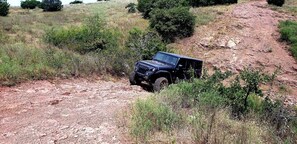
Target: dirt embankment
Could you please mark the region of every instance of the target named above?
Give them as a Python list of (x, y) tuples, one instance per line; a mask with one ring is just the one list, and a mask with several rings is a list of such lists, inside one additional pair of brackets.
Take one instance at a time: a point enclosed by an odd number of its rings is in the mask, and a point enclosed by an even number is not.
[(9, 143), (93, 143), (129, 143), (131, 140), (126, 137), (128, 133), (123, 129), (119, 128), (117, 124), (118, 122), (117, 115), (132, 102), (139, 97), (144, 97), (148, 95), (142, 88), (135, 86), (130, 86), (128, 81), (122, 80), (115, 82), (108, 82), (100, 80), (96, 80), (92, 81), (83, 79), (73, 79), (71, 80), (66, 80), (53, 82), (41, 81), (25, 83), (13, 88), (0, 88), (0, 143), (6, 144)]
[(290, 100), (297, 99), (297, 64), (295, 59), (291, 55), (286, 44), (279, 40), (280, 35), (278, 31), (278, 25), (280, 20), (292, 20), (297, 18), (271, 10), (265, 1), (252, 1), (254, 2), (243, 3), (235, 5), (233, 9), (227, 12), (214, 22), (210, 24), (197, 29), (193, 37), (179, 41), (178, 46), (183, 52), (199, 58), (204, 59), (208, 67), (216, 67), (225, 70), (230, 70), (234, 72), (239, 72), (245, 67), (259, 67), (272, 73), (277, 67), (281, 67), (281, 71), (277, 79), (279, 85), (287, 85), (290, 92), (287, 96)]

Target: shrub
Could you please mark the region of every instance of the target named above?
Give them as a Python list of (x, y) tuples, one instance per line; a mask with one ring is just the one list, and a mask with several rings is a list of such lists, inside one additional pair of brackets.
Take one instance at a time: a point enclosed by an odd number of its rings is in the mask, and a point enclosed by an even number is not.
[(83, 2), (84, 1), (76, 0), (72, 2), (69, 3), (72, 4), (82, 4)]
[(63, 7), (62, 2), (59, 0), (43, 0), (40, 5), (40, 9), (41, 8), (45, 11), (61, 11)]
[(166, 9), (170, 9), (176, 7), (185, 7), (189, 6), (189, 4), (187, 0), (157, 0), (153, 5), (154, 7), (152, 8)]
[(136, 28), (134, 28), (129, 32), (129, 36), (127, 42), (126, 41), (126, 46), (131, 52), (135, 53), (135, 58), (136, 56), (138, 60), (142, 59), (143, 60), (151, 59), (155, 53), (156, 53), (159, 51), (168, 51), (165, 44), (162, 42), (161, 38), (157, 33), (152, 31), (144, 32)]
[(39, 4), (40, 6), (40, 1), (34, 0), (24, 0), (26, 1), (21, 1), (21, 7), (24, 9), (35, 9)]
[(297, 61), (297, 22), (291, 21), (282, 21), (281, 23), (280, 21), (279, 27), (281, 35), (281, 39), (290, 43), (291, 45), (291, 46), (290, 50), (293, 56)]
[(156, 8), (163, 9), (167, 9), (175, 7), (184, 6), (188, 6), (188, 2), (185, 0), (138, 0), (138, 3), (137, 8), (142, 14), (144, 18), (149, 18), (150, 16), (150, 12)]
[(277, 5), (275, 6), (280, 6), (281, 7), (285, 2), (285, 0), (267, 0), (268, 4)]
[(182, 38), (191, 36), (193, 34), (195, 25), (195, 17), (190, 13), (188, 8), (184, 7), (174, 7), (176, 8), (168, 9), (156, 9), (152, 12), (150, 22), (150, 27), (156, 30), (162, 37), (166, 42), (172, 42), (177, 38)]
[(153, 4), (158, 0), (138, 0), (138, 3), (137, 8), (139, 12), (141, 12), (143, 17), (145, 18), (149, 18), (149, 14), (153, 8)]
[[(179, 143), (193, 139), (197, 143), (231, 143), (235, 141), (242, 143), (254, 143), (273, 142), (282, 143), (286, 142), (291, 143), (295, 143), (297, 134), (296, 127), (297, 119), (293, 108), (289, 106), (284, 106), (284, 103), (277, 100), (270, 100), (267, 96), (265, 99), (261, 98), (260, 84), (272, 80), (275, 75), (269, 76), (265, 74), (260, 70), (246, 68), (243, 72), (233, 80), (233, 78), (230, 72), (223, 72), (216, 70), (214, 74), (209, 76), (207, 75), (200, 79), (194, 79), (191, 83), (187, 82), (182, 82), (170, 86), (149, 101), (150, 106), (159, 109), (158, 105), (152, 106), (154, 104), (161, 104), (169, 108), (175, 115), (179, 116), (178, 121), (169, 127), (170, 132), (170, 136), (181, 133), (192, 134), (190, 138), (186, 138), (187, 135), (183, 135), (183, 139)], [(139, 106), (134, 105), (132, 111), (132, 135), (136, 137), (156, 136), (153, 134), (163, 135), (160, 132), (156, 133), (156, 129), (151, 128), (151, 120), (158, 121), (164, 118), (152, 114), (152, 109), (147, 106), (140, 109)], [(230, 77), (232, 82), (230, 85), (225, 83)], [(151, 112), (148, 117), (146, 110)], [(141, 136), (136, 134), (142, 133)], [(165, 141), (167, 138), (162, 137)], [(182, 127), (177, 126), (182, 125)]]
[(127, 9), (128, 7), (128, 13), (135, 13), (136, 11), (136, 4), (134, 3), (129, 3), (125, 8)]
[(189, 4), (194, 7), (205, 6), (213, 5), (226, 4), (231, 4), (236, 3), (239, 1), (237, 0), (189, 0)]
[(9, 8), (10, 6), (6, 1), (6, 0), (2, 1), (0, 1), (0, 16), (7, 16), (9, 12)]
[(98, 52), (102, 50), (118, 48), (118, 34), (114, 31), (105, 28), (105, 24), (103, 20), (98, 16), (94, 16), (94, 17), (89, 18), (87, 22), (82, 26), (78, 26), (67, 28), (54, 28), (47, 31), (45, 35), (45, 41), (59, 47), (60, 48), (64, 48), (68, 49), (84, 54), (91, 52)]

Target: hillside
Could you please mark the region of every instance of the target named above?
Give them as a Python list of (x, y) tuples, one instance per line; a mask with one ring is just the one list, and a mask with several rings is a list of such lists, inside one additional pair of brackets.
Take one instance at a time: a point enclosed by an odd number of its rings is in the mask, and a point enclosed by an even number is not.
[[(288, 45), (280, 40), (280, 36), (278, 28), (279, 21), (290, 20), (296, 20), (297, 18), (295, 14), (287, 14), (272, 10), (273, 8), (267, 5), (266, 1), (254, 1), (247, 3), (242, 3), (228, 9), (214, 21), (209, 24), (196, 29), (194, 36), (180, 41), (175, 44), (183, 53), (194, 56), (198, 58), (202, 58), (206, 63), (209, 68), (214, 67), (224, 70), (229, 70), (236, 73), (243, 70), (244, 67), (251, 67), (264, 68), (265, 71), (272, 72), (279, 67), (282, 69), (278, 76), (277, 81), (278, 86), (284, 85), (288, 86), (290, 93), (287, 93), (291, 100), (295, 99), (297, 95), (297, 62), (290, 53), (288, 49)], [(279, 90), (275, 89), (276, 93)]]
[[(180, 89), (190, 93), (193, 88), (191, 83), (183, 83), (158, 94), (152, 94), (146, 86), (130, 86), (128, 80), (128, 73), (133, 69), (133, 65), (138, 58), (128, 52), (132, 50), (126, 48), (126, 42), (133, 28), (143, 31), (149, 27), (149, 21), (142, 18), (141, 13), (127, 13), (126, 5), (137, 0), (110, 0), (110, 1), (87, 4), (65, 5), (61, 12), (44, 12), (40, 9), (26, 10), (16, 7), (11, 8), (9, 16), (0, 18), (0, 144), (9, 143), (131, 143), (140, 141), (131, 136), (131, 124), (130, 120), (137, 109), (132, 106), (144, 106), (144, 109), (154, 121), (153, 112), (160, 113), (160, 117), (170, 115), (172, 111), (181, 107), (162, 110), (158, 109), (169, 96), (175, 100), (180, 96), (184, 100), (184, 95), (190, 98), (191, 94), (175, 95)], [(280, 21), (287, 20), (297, 21), (297, 2), (293, 0), (287, 0), (286, 4), (282, 7), (269, 6), (265, 0), (239, 0), (238, 4), (191, 8), (190, 12), (196, 16), (196, 24), (193, 36), (179, 40), (168, 45), (171, 51), (201, 59), (205, 62), (205, 69), (212, 73), (214, 68), (218, 68), (223, 71), (229, 70), (237, 74), (243, 71), (244, 67), (262, 68), (266, 73), (273, 73), (278, 67), (280, 70), (270, 96), (273, 99), (284, 99), (285, 105), (294, 106), (297, 102), (297, 62), (290, 53), (288, 43), (280, 40), (280, 35), (278, 26)], [(284, 133), (274, 135), (271, 131), (275, 127), (257, 121), (257, 115), (248, 115), (247, 119), (241, 120), (229, 117), (230, 113), (227, 108), (216, 107), (204, 113), (182, 103), (181, 112), (188, 123), (195, 122), (197, 131), (191, 131), (192, 125), (179, 125), (170, 133), (162, 133), (159, 128), (148, 143), (193, 143), (199, 141), (198, 137), (208, 133), (208, 126), (210, 119), (215, 119), (213, 132), (209, 143), (217, 143), (216, 138), (222, 138), (225, 143), (239, 142), (262, 143), (281, 142), (286, 140), (277, 138)], [(111, 39), (117, 46), (94, 53), (81, 53), (72, 49), (77, 43), (63, 43), (69, 37), (87, 29), (92, 20), (98, 17), (102, 18), (103, 23), (99, 27), (116, 39)], [(61, 43), (56, 45), (47, 41), (47, 37), (51, 36), (55, 38), (55, 32), (64, 38)], [(256, 103), (255, 109), (260, 109), (259, 106), (263, 99), (257, 99), (255, 93), (250, 100)], [(270, 90), (268, 85), (260, 85), (265, 93)], [(137, 99), (148, 99), (148, 106), (141, 102)], [(197, 139), (193, 138), (192, 132), (196, 134)], [(217, 99), (210, 99), (209, 104)], [(165, 123), (171, 119), (164, 119)], [(180, 130), (180, 126), (186, 126)], [(158, 105), (155, 101), (162, 103)]]

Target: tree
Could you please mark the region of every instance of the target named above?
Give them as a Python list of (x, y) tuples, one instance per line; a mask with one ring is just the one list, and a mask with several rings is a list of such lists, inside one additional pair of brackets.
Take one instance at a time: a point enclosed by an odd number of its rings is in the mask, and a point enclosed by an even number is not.
[(45, 11), (58, 11), (62, 10), (63, 6), (61, 1), (59, 0), (43, 0), (40, 6), (40, 8), (41, 8)]
[(35, 9), (40, 3), (40, 1), (34, 0), (24, 0), (26, 1), (21, 1), (21, 7), (24, 9)]
[(6, 0), (0, 0), (0, 16), (7, 16), (9, 13), (9, 9), (10, 5), (8, 4)]

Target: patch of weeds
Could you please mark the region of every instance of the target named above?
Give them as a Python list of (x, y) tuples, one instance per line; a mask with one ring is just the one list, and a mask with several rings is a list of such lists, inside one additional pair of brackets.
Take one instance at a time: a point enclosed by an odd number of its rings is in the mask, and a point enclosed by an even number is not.
[(146, 140), (153, 132), (160, 131), (168, 131), (172, 129), (177, 123), (179, 118), (177, 114), (172, 111), (171, 108), (164, 104), (157, 101), (153, 98), (150, 98), (146, 100), (138, 100), (134, 105), (132, 112), (132, 119), (131, 134), (135, 137), (141, 141)]
[(286, 20), (288, 21), (284, 21), (280, 22), (279, 27), (281, 35), (281, 39), (285, 41), (290, 42), (288, 43), (292, 45), (291, 46), (290, 50), (294, 58), (297, 60), (297, 22), (293, 21)]

